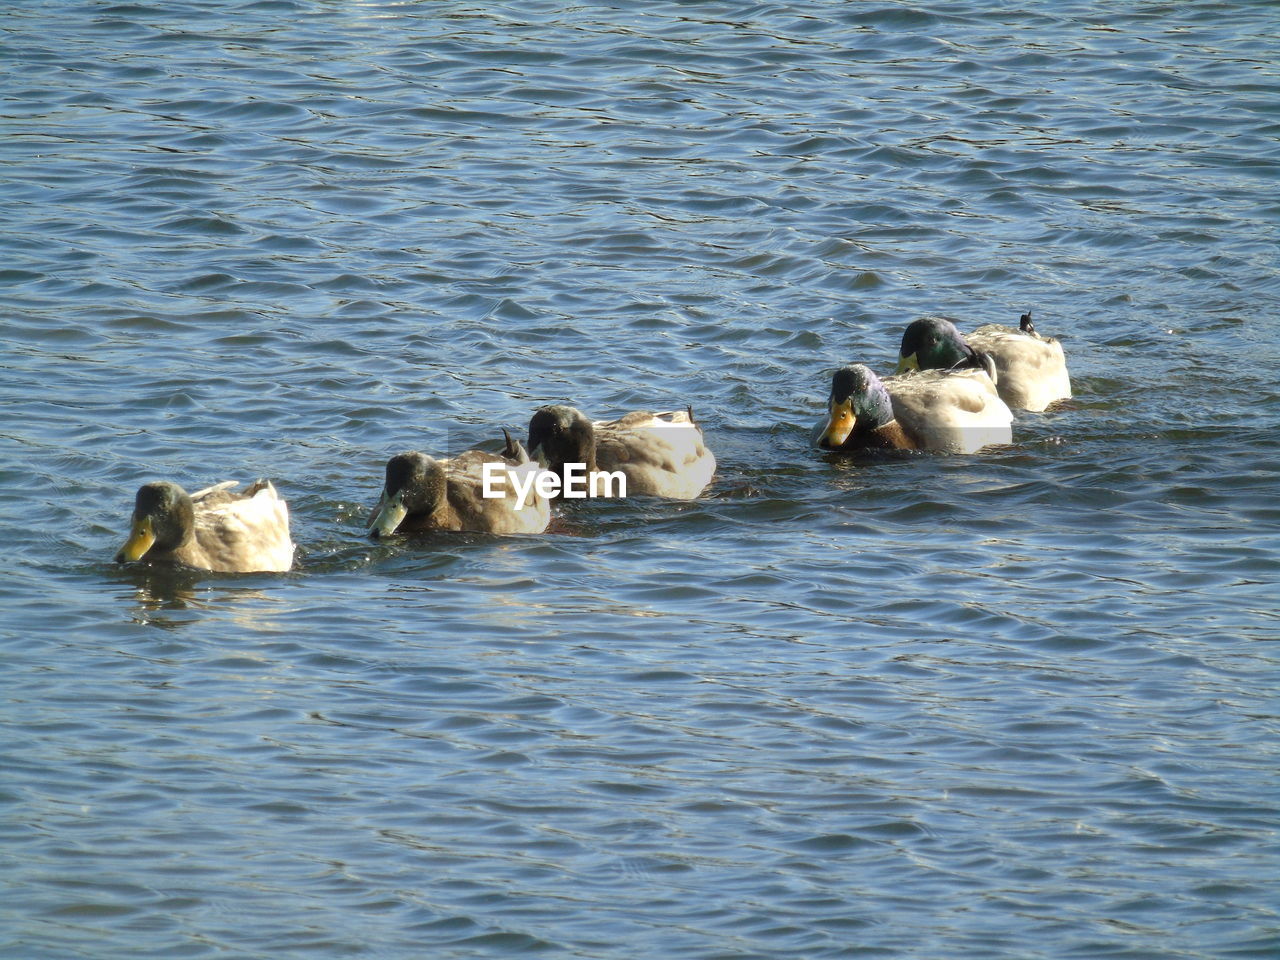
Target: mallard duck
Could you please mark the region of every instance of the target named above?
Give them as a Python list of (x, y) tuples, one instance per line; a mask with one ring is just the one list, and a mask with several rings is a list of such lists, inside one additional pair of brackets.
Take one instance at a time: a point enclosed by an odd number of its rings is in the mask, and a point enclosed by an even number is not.
[(982, 325), (966, 338), (950, 320), (938, 317), (923, 318), (910, 324), (904, 332), (900, 349), (898, 372), (913, 369), (994, 368), (993, 378), (1002, 399), (1012, 408), (1040, 411), (1056, 400), (1069, 398), (1072, 394), (1063, 348), (1057, 339), (1044, 337), (1035, 331), (1030, 313), (1022, 315), (1019, 328), (995, 324)]
[(710, 482), (716, 469), (716, 458), (705, 445), (701, 428), (695, 421), (691, 410), (659, 413), (633, 412), (613, 421), (591, 421), (576, 408), (566, 405), (550, 405), (537, 409), (529, 422), (528, 451), (547, 469), (564, 478), (565, 464), (585, 464), (586, 474), (621, 472), (626, 478), (626, 495), (642, 494), (675, 499), (696, 498)]
[[(520, 443), (506, 434), (507, 444), (502, 455), (472, 449), (450, 459), (436, 459), (414, 450), (393, 456), (386, 464), (384, 487), (370, 521), (369, 535), (376, 539), (398, 533), (417, 533), (435, 530), (480, 532), (497, 534), (542, 533), (550, 521), (549, 504), (529, 482), (524, 488), (526, 494), (522, 499), (509, 475), (530, 475), (538, 470)], [(489, 489), (499, 496), (486, 496), (486, 464), (490, 474)]]
[(1012, 415), (983, 370), (942, 371), (938, 370), (914, 371), (882, 379), (862, 363), (841, 367), (833, 376), (827, 416), (814, 431), (815, 444), (835, 450), (883, 449), (915, 449), (969, 454), (989, 444), (1010, 444)]
[(290, 536), (288, 506), (268, 480), (258, 480), (242, 493), (231, 491), (239, 482), (229, 481), (189, 494), (174, 482), (146, 483), (137, 492), (129, 537), (115, 557), (116, 562), (144, 560), (178, 564), (218, 572), (288, 571), (291, 567), (295, 548)]

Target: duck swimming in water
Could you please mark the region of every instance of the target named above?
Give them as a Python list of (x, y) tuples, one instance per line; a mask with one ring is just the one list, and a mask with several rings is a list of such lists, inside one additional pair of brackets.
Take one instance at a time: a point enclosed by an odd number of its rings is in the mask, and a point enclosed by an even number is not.
[[(510, 479), (511, 472), (531, 472), (537, 468), (518, 441), (506, 434), (506, 448), (501, 456), (473, 448), (453, 458), (437, 459), (415, 450), (392, 456), (386, 464), (384, 486), (371, 520), (369, 534), (376, 539), (398, 533), (421, 533), (435, 530), (466, 531), (500, 534), (535, 534), (545, 531), (550, 521), (550, 504), (530, 486), (522, 499)], [(491, 474), (498, 475), (501, 482), (491, 482), (491, 489), (502, 494), (498, 496), (485, 496), (486, 465)]]
[(966, 338), (951, 320), (940, 317), (927, 317), (912, 322), (904, 332), (899, 353), (898, 372), (915, 369), (994, 368), (993, 378), (1000, 396), (1011, 408), (1041, 411), (1057, 400), (1069, 398), (1072, 394), (1064, 351), (1059, 341), (1039, 334), (1035, 329), (1029, 312), (1022, 315), (1019, 328), (995, 324), (982, 325)]
[(659, 413), (633, 412), (613, 421), (592, 421), (571, 405), (550, 405), (537, 409), (529, 422), (528, 441), (530, 455), (561, 476), (567, 463), (584, 463), (588, 474), (620, 471), (627, 479), (627, 496), (639, 494), (676, 499), (695, 499), (710, 482), (716, 470), (716, 459), (705, 444), (702, 430), (689, 410)]
[(815, 427), (813, 439), (818, 446), (831, 450), (914, 449), (970, 454), (990, 444), (1010, 444), (1012, 415), (996, 391), (984, 370), (914, 371), (882, 379), (863, 364), (851, 364), (838, 369), (833, 375), (826, 418)]
[(288, 571), (292, 566), (295, 548), (290, 536), (288, 506), (269, 481), (259, 480), (241, 494), (228, 489), (239, 484), (232, 480), (189, 494), (178, 484), (165, 481), (146, 484), (137, 491), (129, 537), (114, 557), (120, 563), (143, 560), (182, 565), (217, 572)]

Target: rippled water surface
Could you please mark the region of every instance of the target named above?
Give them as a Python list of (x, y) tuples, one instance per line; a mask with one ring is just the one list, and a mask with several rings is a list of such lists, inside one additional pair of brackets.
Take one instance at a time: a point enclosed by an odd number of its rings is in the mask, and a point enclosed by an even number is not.
[[(791, 3), (107, 2), (17, 0), (0, 10), (1, 317), (0, 522), (9, 559), (0, 582), (4, 738), (0, 954), (17, 958), (261, 957), (904, 958), (1260, 958), (1280, 955), (1276, 682), (1280, 364), (1280, 14), (1271, 2)], [(372, 545), (362, 534), (387, 456), (405, 448), (452, 453), (522, 428), (535, 405), (568, 399), (596, 416), (693, 405), (721, 466), (701, 500), (574, 504), (547, 535), (506, 539), (466, 535)], [(972, 457), (918, 455), (855, 462), (806, 447), (832, 368), (857, 359), (887, 370), (905, 322), (924, 313), (1011, 323), (1027, 308), (1069, 352), (1076, 398), (1043, 414), (1019, 414), (1012, 445)], [(288, 575), (206, 575), (114, 566), (137, 485), (162, 476), (188, 486), (270, 475), (291, 503), (300, 562)]]

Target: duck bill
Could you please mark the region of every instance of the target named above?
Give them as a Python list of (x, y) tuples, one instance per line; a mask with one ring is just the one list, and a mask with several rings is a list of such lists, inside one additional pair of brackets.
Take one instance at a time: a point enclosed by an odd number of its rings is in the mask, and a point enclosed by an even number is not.
[(837, 448), (841, 446), (852, 432), (856, 424), (856, 416), (852, 410), (852, 404), (849, 399), (838, 403), (832, 403), (829, 407), (828, 418), (820, 433), (818, 442), (820, 446), (828, 448)]
[(408, 510), (403, 503), (403, 491), (399, 491), (391, 497), (387, 497), (385, 490), (379, 501), (376, 515), (371, 524), (368, 534), (375, 539), (393, 535), (408, 514)]
[(152, 521), (150, 517), (133, 520), (128, 538), (115, 557), (116, 562), (121, 563), (140, 560), (152, 547), (156, 540)]
[(914, 353), (907, 356), (900, 356), (896, 370), (897, 375), (905, 372), (919, 370), (920, 366), (917, 353)]

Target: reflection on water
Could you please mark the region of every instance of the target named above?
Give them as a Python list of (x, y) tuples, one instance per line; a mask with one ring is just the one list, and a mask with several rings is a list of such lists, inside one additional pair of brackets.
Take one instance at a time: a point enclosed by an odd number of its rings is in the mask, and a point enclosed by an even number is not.
[[(107, 582), (129, 587), (128, 592), (118, 595), (134, 604), (131, 620), (138, 624), (174, 629), (194, 623), (207, 622), (211, 613), (233, 625), (249, 630), (272, 631), (276, 628), (271, 615), (287, 611), (280, 596), (265, 587), (244, 585), (245, 575), (218, 574), (170, 565), (141, 562), (122, 566), (112, 572)], [(251, 575), (256, 583), (268, 575)]]
[(146, 615), (163, 610), (184, 610), (190, 607), (202, 607), (207, 605), (197, 594), (201, 574), (180, 568), (149, 564), (133, 564), (123, 568), (111, 578), (113, 582), (132, 587), (132, 597), (140, 609), (139, 623), (155, 622)]

